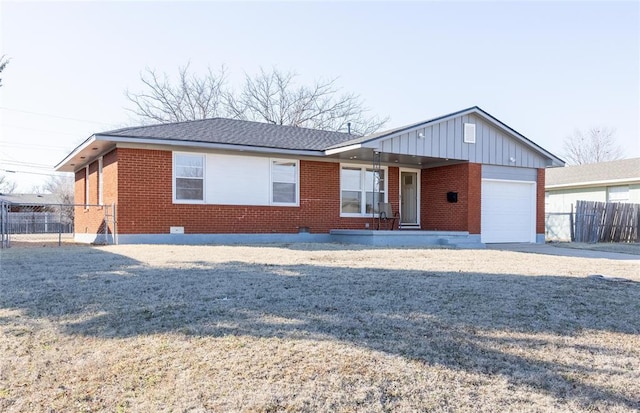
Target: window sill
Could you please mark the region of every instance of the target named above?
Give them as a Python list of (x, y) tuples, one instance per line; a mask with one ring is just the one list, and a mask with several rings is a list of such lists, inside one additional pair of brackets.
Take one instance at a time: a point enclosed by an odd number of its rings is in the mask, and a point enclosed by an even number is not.
[(198, 205), (201, 204), (205, 204), (205, 201), (203, 200), (178, 200), (174, 199), (173, 202), (173, 204), (194, 204)]
[(369, 213), (369, 214), (349, 213), (341, 213), (340, 216), (342, 218), (378, 218), (379, 214), (378, 213), (374, 214)]

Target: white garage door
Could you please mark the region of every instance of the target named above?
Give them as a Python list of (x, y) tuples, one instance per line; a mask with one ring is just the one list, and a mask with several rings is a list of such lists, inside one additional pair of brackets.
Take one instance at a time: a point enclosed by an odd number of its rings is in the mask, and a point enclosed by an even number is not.
[(535, 230), (536, 210), (536, 182), (511, 181), (483, 179), (481, 197), (481, 242), (486, 243), (535, 242), (536, 238)]

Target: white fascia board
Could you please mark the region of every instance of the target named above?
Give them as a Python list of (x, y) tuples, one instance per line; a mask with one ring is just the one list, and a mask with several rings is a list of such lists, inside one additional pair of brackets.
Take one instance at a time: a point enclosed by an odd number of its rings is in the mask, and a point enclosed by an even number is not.
[(341, 153), (359, 149), (362, 147), (362, 144), (355, 144), (346, 146), (343, 147), (326, 150), (324, 151), (324, 155), (328, 156)]
[(319, 157), (325, 154), (320, 150), (302, 150), (262, 147), (257, 146), (217, 143), (196, 142), (192, 141), (155, 139), (102, 135), (96, 135), (102, 140), (108, 140), (117, 143), (124, 143), (145, 144), (157, 146), (172, 146), (207, 149), (215, 149), (228, 151), (245, 152), (253, 152), (275, 154), (282, 154), (302, 156), (310, 156)]
[(576, 189), (588, 187), (608, 186), (617, 185), (629, 185), (633, 184), (640, 183), (640, 178), (631, 179), (627, 178), (623, 179), (603, 180), (597, 181), (580, 182), (561, 184), (549, 185), (545, 185), (545, 190), (554, 189), (569, 189), (576, 188)]
[(66, 157), (53, 168), (57, 171), (61, 168), (64, 167), (66, 163), (70, 161), (70, 160), (88, 147), (92, 145), (97, 139), (96, 135), (92, 135), (82, 143), (78, 146)]

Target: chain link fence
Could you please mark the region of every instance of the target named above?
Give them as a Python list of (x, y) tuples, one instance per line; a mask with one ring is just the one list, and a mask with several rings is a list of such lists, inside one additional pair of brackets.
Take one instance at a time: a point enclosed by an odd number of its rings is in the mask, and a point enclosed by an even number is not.
[(4, 201), (0, 201), (0, 248), (7, 248), (9, 245), (8, 218), (9, 208), (10, 204)]
[(109, 238), (109, 223), (113, 229), (115, 225), (114, 206), (96, 205), (50, 204), (19, 204), (0, 201), (0, 248), (8, 248), (12, 241), (27, 242), (57, 242), (60, 246), (63, 240), (73, 240), (75, 232), (74, 221), (74, 212), (77, 207), (85, 208), (98, 207), (104, 214), (104, 221), (100, 228), (105, 243), (115, 239), (114, 235)]

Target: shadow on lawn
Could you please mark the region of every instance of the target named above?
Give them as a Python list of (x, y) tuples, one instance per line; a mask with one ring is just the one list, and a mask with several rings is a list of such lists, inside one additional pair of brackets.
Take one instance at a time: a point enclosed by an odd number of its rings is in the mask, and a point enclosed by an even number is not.
[[(88, 247), (82, 254), (82, 261), (63, 262), (53, 249), (49, 254), (50, 266), (39, 267), (32, 262), (5, 262), (0, 268), (5, 275), (0, 278), (0, 307), (23, 310), (25, 316), (49, 318), (60, 323), (60, 330), (66, 333), (102, 337), (126, 337), (168, 332), (206, 336), (244, 335), (256, 337), (296, 338), (341, 341), (449, 368), (503, 376), (516, 384), (534, 387), (561, 399), (577, 399), (586, 405), (597, 400), (633, 408), (640, 408), (640, 403), (621, 394), (573, 380), (571, 376), (597, 373), (587, 365), (552, 363), (526, 357), (526, 351), (537, 351), (544, 346), (559, 348), (569, 346), (572, 351), (599, 353), (615, 351), (610, 348), (594, 348), (531, 338), (525, 333), (551, 333), (559, 335), (574, 335), (584, 329), (635, 334), (640, 333), (640, 283), (616, 283), (573, 277), (429, 272), (372, 268), (358, 269), (308, 265), (259, 265), (236, 262), (215, 265), (205, 262), (190, 263), (185, 269), (150, 267), (129, 258)], [(65, 265), (65, 272), (52, 276), (46, 269)], [(496, 350), (497, 345), (525, 351), (507, 352)], [(92, 270), (88, 272), (82, 262), (91, 262)], [(20, 321), (0, 318), (0, 324)], [(614, 376), (618, 371), (603, 372)]]

